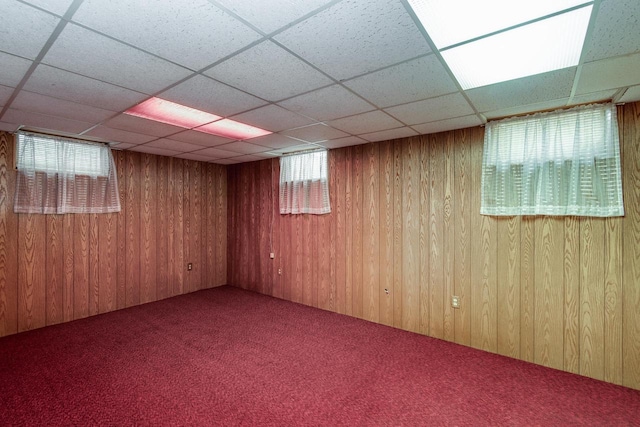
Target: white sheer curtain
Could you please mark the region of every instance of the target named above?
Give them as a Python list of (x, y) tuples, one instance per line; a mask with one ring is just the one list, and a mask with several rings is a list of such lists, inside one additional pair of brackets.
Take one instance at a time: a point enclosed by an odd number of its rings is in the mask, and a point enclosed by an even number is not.
[(120, 204), (115, 166), (111, 151), (107, 145), (78, 142), (64, 139), (25, 133), (18, 133), (17, 138), (17, 176), (14, 211), (20, 213), (62, 214), (67, 213), (107, 213), (120, 211)]
[(279, 197), (281, 214), (300, 214), (304, 213), (317, 214), (325, 214), (331, 212), (329, 196), (327, 150), (280, 157), (280, 188)]
[(569, 215), (607, 217), (624, 215), (622, 192), (619, 141), (616, 107), (611, 104), (594, 104), (561, 111), (538, 114), (488, 123), (485, 132), (482, 173), (481, 213), (487, 215)]

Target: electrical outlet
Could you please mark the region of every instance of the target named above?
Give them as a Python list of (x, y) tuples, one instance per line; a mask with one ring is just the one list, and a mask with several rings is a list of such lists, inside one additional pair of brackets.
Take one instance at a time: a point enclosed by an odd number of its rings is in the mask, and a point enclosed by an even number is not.
[(272, 251), (269, 255), (270, 259), (274, 259), (275, 257), (275, 253), (273, 252)]
[(192, 263), (188, 263), (187, 266), (187, 270), (190, 271), (191, 271), (193, 267)]
[(278, 270), (278, 275), (282, 275), (282, 270), (280, 267)]
[(454, 308), (460, 308), (461, 300), (460, 302), (460, 298), (461, 297), (453, 295), (451, 301), (451, 306)]

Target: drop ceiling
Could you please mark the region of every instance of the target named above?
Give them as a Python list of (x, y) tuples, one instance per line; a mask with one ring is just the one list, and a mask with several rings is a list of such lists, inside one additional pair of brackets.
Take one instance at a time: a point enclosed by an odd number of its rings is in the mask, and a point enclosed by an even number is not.
[[(11, 132), (22, 128), (109, 142), (115, 148), (224, 164), (247, 162), (318, 147), (333, 148), (481, 125), (495, 118), (598, 101), (630, 102), (640, 100), (640, 0), (596, 0), (578, 66), (463, 91), (429, 37), (429, 28), (423, 28), (405, 0), (192, 0), (188, 1), (142, 0), (0, 0), (0, 129)], [(154, 96), (268, 130), (274, 133), (242, 142), (124, 114), (128, 109)]]

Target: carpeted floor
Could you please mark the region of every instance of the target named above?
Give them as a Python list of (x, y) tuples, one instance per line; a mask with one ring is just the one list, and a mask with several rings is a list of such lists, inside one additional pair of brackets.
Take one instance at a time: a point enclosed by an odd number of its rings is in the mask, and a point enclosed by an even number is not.
[(417, 425), (588, 425), (640, 425), (640, 392), (375, 324), (228, 287), (222, 287), (0, 339), (0, 424), (5, 425), (326, 425), (378, 425), (382, 426)]

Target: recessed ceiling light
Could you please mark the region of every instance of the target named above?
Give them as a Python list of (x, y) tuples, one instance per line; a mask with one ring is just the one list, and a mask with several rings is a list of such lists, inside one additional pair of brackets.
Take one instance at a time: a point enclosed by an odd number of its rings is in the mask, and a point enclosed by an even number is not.
[(216, 115), (199, 110), (159, 98), (153, 97), (131, 108), (124, 112), (126, 114), (190, 129), (199, 126), (221, 119), (221, 117)]
[(447, 64), (463, 89), (467, 89), (573, 66), (578, 64), (593, 6), (593, 0), (516, 1), (512, 0), (407, 0)]
[(591, 7), (586, 7), (505, 32), (440, 52), (463, 89), (468, 89), (574, 66), (578, 64), (591, 12)]
[(241, 140), (248, 139), (271, 134), (272, 132), (259, 128), (248, 125), (229, 119), (223, 119), (195, 129), (194, 130), (215, 135)]

